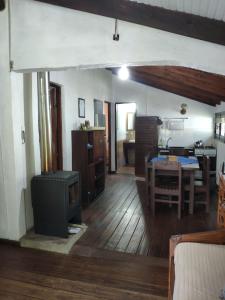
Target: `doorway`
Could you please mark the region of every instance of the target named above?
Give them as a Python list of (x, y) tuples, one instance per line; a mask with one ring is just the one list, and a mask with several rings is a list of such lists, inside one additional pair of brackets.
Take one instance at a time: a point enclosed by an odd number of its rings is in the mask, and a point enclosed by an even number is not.
[(115, 131), (116, 139), (115, 149), (116, 157), (116, 169), (117, 173), (121, 174), (125, 174), (134, 175), (135, 171), (134, 165), (135, 165), (135, 124), (136, 107), (136, 103), (116, 103), (115, 107), (116, 125), (116, 133)]
[(107, 173), (111, 173), (111, 103), (106, 101), (105, 100), (103, 110), (105, 117), (105, 151), (106, 165), (106, 169)]
[(63, 168), (62, 144), (62, 125), (61, 104), (61, 86), (56, 84), (52, 82), (50, 84), (50, 98), (51, 114), (52, 136), (52, 149), (53, 155), (52, 153), (53, 161), (53, 171), (62, 170)]

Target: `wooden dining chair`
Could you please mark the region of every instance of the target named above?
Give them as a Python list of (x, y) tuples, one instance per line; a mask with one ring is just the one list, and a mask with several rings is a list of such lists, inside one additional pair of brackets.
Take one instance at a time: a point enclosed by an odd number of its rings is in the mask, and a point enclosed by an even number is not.
[[(206, 212), (208, 213), (210, 209), (210, 158), (207, 156), (203, 156), (202, 175), (202, 180), (195, 180), (194, 184), (195, 184), (194, 188), (195, 198), (195, 204), (204, 204), (206, 208)], [(190, 185), (189, 183), (183, 185), (184, 195), (184, 199), (185, 199), (185, 191), (186, 192), (190, 192)], [(200, 196), (202, 196), (205, 198), (202, 200), (196, 199)], [(189, 200), (186, 201), (186, 200), (183, 201), (185, 202), (189, 202)]]
[(152, 214), (155, 215), (155, 204), (158, 203), (170, 204), (170, 205), (174, 204), (178, 205), (178, 218), (181, 218), (182, 194), (182, 171), (180, 163), (173, 161), (161, 161), (159, 162), (153, 162), (152, 168), (151, 189), (151, 204)]

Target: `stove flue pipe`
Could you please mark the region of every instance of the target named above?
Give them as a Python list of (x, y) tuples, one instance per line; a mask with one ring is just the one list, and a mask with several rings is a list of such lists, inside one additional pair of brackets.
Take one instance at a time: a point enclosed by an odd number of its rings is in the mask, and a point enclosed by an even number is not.
[(41, 160), (41, 169), (42, 175), (53, 171), (52, 156), (52, 137), (51, 114), (50, 102), (49, 87), (49, 72), (37, 72), (38, 95), (38, 111), (39, 133), (40, 148)]

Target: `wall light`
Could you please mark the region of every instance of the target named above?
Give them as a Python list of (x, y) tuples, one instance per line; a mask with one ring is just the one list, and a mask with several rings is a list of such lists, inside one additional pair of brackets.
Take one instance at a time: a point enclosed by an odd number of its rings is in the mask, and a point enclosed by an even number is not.
[(119, 69), (118, 74), (119, 78), (122, 80), (126, 80), (128, 79), (130, 74), (129, 75), (129, 71), (127, 67), (125, 66), (123, 66)]
[(180, 113), (183, 115), (187, 113), (187, 104), (183, 103), (182, 105), (181, 103)]

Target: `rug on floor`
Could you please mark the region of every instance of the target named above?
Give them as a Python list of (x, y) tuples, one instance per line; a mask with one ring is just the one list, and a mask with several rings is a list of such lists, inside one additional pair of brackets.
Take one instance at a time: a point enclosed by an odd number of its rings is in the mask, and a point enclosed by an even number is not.
[(74, 224), (70, 224), (70, 226), (77, 227), (81, 229), (79, 233), (75, 234), (69, 234), (69, 238), (64, 238), (35, 234), (34, 230), (30, 230), (25, 236), (21, 238), (20, 243), (21, 247), (37, 249), (42, 250), (59, 253), (68, 254), (74, 245), (81, 237), (86, 231), (88, 227), (84, 224), (80, 225)]

